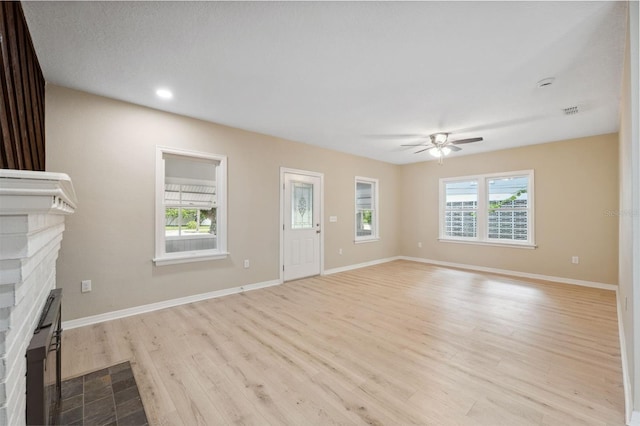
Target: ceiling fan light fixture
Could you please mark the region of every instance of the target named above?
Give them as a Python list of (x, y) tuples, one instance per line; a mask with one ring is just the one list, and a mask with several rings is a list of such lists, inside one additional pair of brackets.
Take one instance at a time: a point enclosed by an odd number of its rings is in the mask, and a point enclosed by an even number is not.
[(438, 158), (438, 163), (442, 165), (444, 157), (448, 156), (450, 153), (459, 151), (462, 149), (456, 145), (461, 144), (465, 144), (483, 141), (483, 137), (479, 137), (460, 139), (449, 141), (448, 138), (450, 134), (446, 132), (440, 132), (428, 135), (429, 140), (424, 142), (400, 145), (402, 146), (419, 147), (421, 148), (414, 152), (416, 154), (427, 152), (433, 157)]
[(447, 141), (448, 135), (447, 133), (438, 133), (434, 135), (433, 136), (434, 143), (438, 144), (442, 144)]
[(452, 151), (449, 147), (433, 147), (428, 150), (428, 151), (430, 155), (437, 158), (441, 158), (447, 155)]

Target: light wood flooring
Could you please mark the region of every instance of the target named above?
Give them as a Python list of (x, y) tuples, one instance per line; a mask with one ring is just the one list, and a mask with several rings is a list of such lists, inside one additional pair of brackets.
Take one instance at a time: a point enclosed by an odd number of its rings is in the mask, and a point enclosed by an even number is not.
[(72, 377), (130, 359), (150, 423), (184, 425), (246, 424), (251, 425), (326, 425), (339, 424), (408, 425), (624, 425), (624, 404), (615, 294), (611, 291), (450, 269), (406, 261), (393, 262), (329, 276), (304, 279), (276, 286), (65, 331), (63, 346), (63, 377)]

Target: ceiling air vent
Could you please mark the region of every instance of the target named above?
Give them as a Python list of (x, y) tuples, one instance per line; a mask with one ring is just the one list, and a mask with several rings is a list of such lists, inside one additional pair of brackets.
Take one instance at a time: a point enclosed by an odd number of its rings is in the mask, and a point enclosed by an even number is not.
[(578, 106), (572, 106), (563, 109), (565, 115), (574, 115), (578, 113), (579, 111), (579, 110)]

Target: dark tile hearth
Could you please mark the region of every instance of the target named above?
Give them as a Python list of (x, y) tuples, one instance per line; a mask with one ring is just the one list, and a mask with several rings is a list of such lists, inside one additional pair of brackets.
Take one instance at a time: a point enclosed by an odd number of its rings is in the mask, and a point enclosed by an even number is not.
[(62, 399), (56, 422), (61, 425), (112, 426), (146, 426), (148, 422), (133, 373), (129, 361), (62, 382)]

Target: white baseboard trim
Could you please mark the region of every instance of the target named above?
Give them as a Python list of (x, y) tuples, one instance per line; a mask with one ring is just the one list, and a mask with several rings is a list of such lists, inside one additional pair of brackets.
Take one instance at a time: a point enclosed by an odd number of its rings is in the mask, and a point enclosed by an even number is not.
[(569, 284), (608, 290), (617, 291), (617, 286), (612, 284), (572, 279), (568, 278), (551, 276), (508, 270), (471, 265), (420, 258), (403, 256), (399, 256), (398, 259), (431, 264), (441, 266), (478, 271), (497, 274), (547, 281)]
[(277, 285), (283, 283), (279, 280), (272, 280), (263, 282), (251, 284), (199, 294), (158, 302), (95, 315), (62, 322), (63, 329), (71, 329), (108, 321), (176, 306), (239, 293)]
[(627, 424), (627, 425), (632, 426), (640, 426), (640, 412), (638, 411), (632, 411), (630, 420), (629, 421)]
[[(633, 412), (633, 405), (631, 387), (631, 379), (629, 373), (629, 367), (626, 349), (626, 340), (624, 330), (624, 324), (622, 320), (622, 304), (620, 298), (620, 293), (616, 291), (617, 311), (621, 360), (622, 368), (623, 384), (625, 403), (625, 424), (630, 425), (632, 424), (640, 426), (640, 413), (636, 412)], [(633, 414), (636, 413), (636, 423), (633, 422)]]
[(347, 265), (347, 266), (329, 269), (324, 271), (322, 275), (329, 275), (333, 274), (362, 268), (389, 262), (396, 260), (402, 259), (402, 256), (396, 256), (394, 257), (384, 258), (357, 264)]

